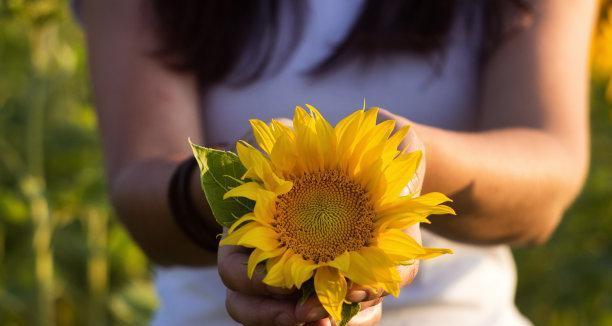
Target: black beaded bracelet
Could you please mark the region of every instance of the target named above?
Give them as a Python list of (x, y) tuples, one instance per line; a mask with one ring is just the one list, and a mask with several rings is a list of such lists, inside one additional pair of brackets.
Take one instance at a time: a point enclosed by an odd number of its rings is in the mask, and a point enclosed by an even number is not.
[(221, 233), (223, 229), (219, 226), (211, 228), (209, 224), (198, 210), (193, 201), (191, 193), (190, 181), (195, 170), (197, 170), (197, 162), (194, 157), (190, 157), (182, 162), (173, 173), (168, 190), (168, 196), (171, 212), (176, 223), (187, 236), (196, 244), (208, 251), (217, 252), (219, 243), (216, 235)]

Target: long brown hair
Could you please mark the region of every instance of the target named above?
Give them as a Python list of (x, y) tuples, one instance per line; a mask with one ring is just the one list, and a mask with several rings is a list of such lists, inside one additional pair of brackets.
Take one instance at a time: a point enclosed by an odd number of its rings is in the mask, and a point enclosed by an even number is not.
[[(280, 0), (184, 0), (178, 1), (152, 0), (154, 21), (161, 43), (157, 56), (176, 70), (194, 72), (203, 86), (216, 84), (228, 77), (240, 62), (245, 63), (239, 68), (240, 73), (233, 79), (236, 84), (243, 84), (258, 79), (270, 63), (273, 49), (276, 45), (279, 23)], [(330, 56), (312, 69), (311, 74), (325, 73), (354, 56), (368, 58), (383, 52), (407, 52), (419, 55), (428, 55), (443, 48), (459, 6), (471, 6), (472, 14), (481, 9), (482, 14), (465, 15), (472, 19), (481, 19), (483, 28), (483, 55), (490, 53), (509, 32), (508, 16), (509, 4), (523, 13), (528, 13), (530, 8), (520, 0), (483, 0), (479, 1), (445, 0), (367, 0), (351, 31)], [(287, 58), (299, 40), (305, 19), (304, 1), (286, 1), (281, 4), (291, 5), (293, 42), (288, 46), (283, 57)]]

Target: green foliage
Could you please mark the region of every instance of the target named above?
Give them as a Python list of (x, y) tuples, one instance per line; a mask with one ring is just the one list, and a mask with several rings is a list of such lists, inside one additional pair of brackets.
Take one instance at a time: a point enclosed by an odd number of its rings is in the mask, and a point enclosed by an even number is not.
[[(82, 35), (71, 19), (65, 0), (0, 0), (0, 325), (17, 325), (44, 324), (73, 325), (146, 324), (156, 304), (151, 285), (149, 267), (146, 259), (112, 215), (106, 195), (95, 116), (91, 103)], [(592, 158), (590, 174), (583, 193), (567, 214), (552, 240), (543, 247), (516, 250), (519, 279), (517, 302), (521, 310), (538, 325), (612, 325), (612, 245), (610, 239), (612, 230), (612, 105), (604, 100), (605, 80), (594, 83), (591, 106), (592, 138)]]
[(314, 280), (315, 279), (311, 278), (302, 284), (302, 285), (300, 289), (300, 297), (298, 301), (298, 304), (304, 304), (315, 292), (314, 284)]
[(541, 247), (520, 249), (515, 250), (519, 275), (517, 295), (517, 302), (521, 311), (531, 318), (538, 325), (610, 325), (612, 321), (612, 263), (612, 244), (610, 237), (612, 230), (612, 105), (604, 100), (605, 86), (604, 82), (593, 85), (591, 102), (592, 154), (590, 172), (584, 190), (581, 195), (566, 215), (550, 242)]
[(342, 319), (339, 323), (339, 326), (343, 326), (347, 325), (352, 318), (359, 313), (359, 312), (361, 308), (359, 303), (348, 303), (344, 302), (342, 306), (342, 311), (341, 313)]
[(240, 178), (245, 174), (246, 170), (236, 154), (228, 151), (223, 151), (199, 146), (190, 142), (190, 144), (199, 166), (201, 174), (201, 185), (207, 201), (217, 222), (222, 225), (229, 228), (236, 220), (245, 214), (254, 210), (254, 202), (245, 198), (233, 198), (223, 199), (224, 194), (229, 190), (243, 183)]
[(65, 0), (9, 0), (0, 3), (0, 325), (69, 325), (76, 324), (101, 325), (123, 323), (145, 325), (155, 306), (155, 297), (151, 288), (148, 263), (111, 214), (105, 190), (100, 149), (95, 116), (91, 103), (83, 41), (80, 29), (74, 25)]

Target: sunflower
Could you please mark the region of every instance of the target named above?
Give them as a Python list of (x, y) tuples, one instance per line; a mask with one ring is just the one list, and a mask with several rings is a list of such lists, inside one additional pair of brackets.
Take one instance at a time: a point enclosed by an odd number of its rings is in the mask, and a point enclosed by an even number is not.
[(247, 271), (250, 278), (258, 264), (265, 262), (267, 272), (263, 282), (271, 286), (298, 289), (313, 276), (315, 292), (322, 305), (334, 320), (340, 320), (343, 302), (347, 292), (347, 280), (373, 290), (381, 289), (395, 296), (399, 294), (400, 276), (397, 269), (398, 265), (412, 264), (415, 259), (425, 259), (452, 252), (448, 249), (425, 248), (403, 231), (412, 225), (423, 222), (428, 223), (427, 216), (431, 214), (455, 214), (451, 208), (441, 204), (451, 200), (440, 193), (429, 193), (418, 197), (414, 194), (404, 194), (403, 190), (415, 173), (422, 155), (420, 151), (409, 152), (397, 150), (410, 127), (403, 127), (393, 133), (395, 122), (390, 120), (376, 124), (378, 108), (358, 110), (342, 120), (333, 128), (313, 106), (307, 105), (309, 112), (298, 106), (295, 110), (292, 129), (275, 120), (268, 124), (259, 120), (250, 120), (254, 135), (261, 151), (243, 141), (237, 143), (237, 153), (246, 170), (243, 183), (225, 193), (224, 198), (244, 197), (255, 201), (254, 209), (234, 222), (219, 245), (240, 245), (254, 249), (249, 257)]

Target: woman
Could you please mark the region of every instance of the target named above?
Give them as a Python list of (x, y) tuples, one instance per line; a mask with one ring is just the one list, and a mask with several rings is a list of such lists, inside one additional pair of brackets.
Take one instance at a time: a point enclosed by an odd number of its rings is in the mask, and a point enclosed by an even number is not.
[[(417, 278), (414, 269), (405, 274), (405, 287), (398, 299), (387, 299), (382, 310), (378, 295), (354, 289), (348, 299), (367, 302), (357, 321), (361, 324), (377, 323), (400, 325), (422, 324), (497, 325), (529, 324), (514, 307), (515, 271), (509, 246), (545, 243), (582, 186), (588, 163), (587, 80), (588, 43), (596, 7), (596, 0), (563, 2), (551, 0), (507, 1), (333, 1), (315, 0), (296, 2), (266, 0), (243, 2), (211, 1), (82, 0), (81, 15), (89, 46), (92, 77), (112, 200), (123, 223), (150, 258), (157, 263), (156, 284), (162, 305), (153, 322), (158, 325), (234, 324), (230, 318), (247, 325), (292, 324), (303, 322), (329, 323), (316, 301), (300, 307), (290, 295), (247, 279), (244, 271), (245, 253), (239, 248), (221, 248), (218, 258), (210, 249), (210, 236), (218, 232), (201, 196), (197, 175), (185, 161), (190, 154), (186, 141), (188, 136), (196, 143), (231, 147), (233, 141), (245, 133), (249, 117), (265, 119), (290, 116), (293, 105), (310, 102), (334, 123), (357, 107), (362, 98), (388, 109), (382, 114), (399, 125), (410, 124), (426, 148), (427, 174), (422, 190), (449, 193), (460, 216), (437, 218), (421, 232), (424, 245), (453, 248), (455, 255), (421, 263)], [(201, 206), (193, 215), (178, 212), (191, 200)], [(180, 179), (190, 178), (190, 189), (175, 186)], [(208, 239), (189, 231), (197, 227), (207, 231)]]

